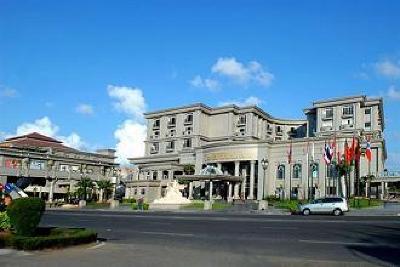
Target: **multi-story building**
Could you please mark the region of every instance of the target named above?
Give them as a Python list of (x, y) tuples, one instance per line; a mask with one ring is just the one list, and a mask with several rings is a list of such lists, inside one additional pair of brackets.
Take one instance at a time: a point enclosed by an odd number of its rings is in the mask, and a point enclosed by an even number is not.
[(33, 133), (25, 135), (9, 138), (0, 143), (0, 183), (15, 182), (21, 177), (30, 177), (32, 181), (31, 185), (24, 190), (29, 195), (39, 196), (50, 201), (54, 199), (60, 199), (65, 197), (68, 192), (73, 192), (75, 183), (83, 177), (87, 177), (95, 181), (106, 179), (112, 179), (118, 175), (118, 165), (114, 162), (115, 158), (113, 149), (105, 149), (99, 150), (95, 153), (83, 152), (63, 145), (62, 142), (38, 133)]
[[(373, 160), (369, 165), (365, 158), (361, 157), (360, 166), (351, 176), (351, 194), (359, 189), (359, 178), (368, 174), (376, 175), (384, 170), (386, 151), (383, 135), (384, 127), (383, 100), (379, 98), (369, 98), (365, 96), (354, 96), (313, 102), (312, 107), (304, 110), (305, 119), (293, 120), (275, 118), (256, 106), (240, 107), (233, 105), (223, 107), (211, 108), (203, 104), (198, 104), (152, 112), (144, 114), (148, 124), (148, 131), (145, 143), (145, 157), (129, 159), (139, 170), (138, 178), (128, 184), (128, 197), (144, 197), (149, 201), (160, 196), (168, 181), (183, 174), (185, 166), (193, 165), (196, 175), (207, 165), (214, 165), (227, 174), (244, 178), (235, 189), (235, 196), (228, 196), (224, 193), (223, 198), (228, 197), (252, 199), (260, 199), (272, 195), (288, 197), (308, 198), (311, 193), (315, 196), (338, 195), (339, 182), (331, 166), (324, 163), (322, 151), (326, 143), (335, 139), (339, 151), (343, 152), (344, 144), (347, 140), (351, 144), (353, 136), (361, 142), (361, 148), (365, 148), (367, 139), (371, 138)], [(198, 197), (203, 195), (204, 182), (190, 183), (190, 198), (193, 192), (198, 192)], [(291, 146), (292, 154), (290, 164), (288, 160), (288, 152)], [(216, 198), (220, 192), (215, 188)]]

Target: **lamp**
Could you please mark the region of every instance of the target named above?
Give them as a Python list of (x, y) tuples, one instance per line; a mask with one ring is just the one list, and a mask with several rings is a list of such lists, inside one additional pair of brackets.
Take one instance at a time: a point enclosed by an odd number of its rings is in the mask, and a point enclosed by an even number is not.
[(265, 182), (266, 170), (268, 169), (269, 165), (269, 160), (264, 158), (261, 160), (261, 164), (264, 171), (263, 187), (262, 196), (262, 201), (264, 198), (265, 186)]

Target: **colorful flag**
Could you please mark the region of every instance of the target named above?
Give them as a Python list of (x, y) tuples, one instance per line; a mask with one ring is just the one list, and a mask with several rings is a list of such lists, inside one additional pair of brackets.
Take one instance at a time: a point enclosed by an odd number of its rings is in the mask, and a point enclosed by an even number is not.
[(346, 138), (344, 146), (344, 155), (345, 163), (349, 165), (350, 165), (351, 155), (351, 151), (350, 153), (351, 149), (350, 150), (349, 146)]
[(326, 164), (330, 164), (332, 161), (333, 153), (332, 149), (329, 144), (325, 142), (324, 151), (324, 160)]
[(367, 143), (366, 149), (366, 153), (365, 153), (368, 160), (370, 162), (372, 158), (372, 154), (371, 145), (370, 138), (368, 138)]

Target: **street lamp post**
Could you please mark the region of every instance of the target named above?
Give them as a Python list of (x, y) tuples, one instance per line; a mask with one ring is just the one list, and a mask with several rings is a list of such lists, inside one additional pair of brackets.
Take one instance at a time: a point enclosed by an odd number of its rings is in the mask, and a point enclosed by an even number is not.
[[(264, 175), (262, 185), (262, 195), (261, 193), (262, 199), (258, 201), (258, 210), (264, 210), (268, 209), (268, 202), (265, 200), (264, 199), (265, 186), (266, 174), (267, 168), (268, 170), (269, 163), (268, 159), (264, 159), (264, 157), (261, 161), (261, 165), (263, 169), (264, 173)], [(268, 187), (268, 182), (267, 185)]]
[[(261, 160), (261, 164), (264, 171), (263, 187), (262, 196), (262, 200), (264, 199), (265, 185), (266, 172), (269, 166), (269, 161), (270, 160), (262, 158), (264, 159)], [(268, 182), (267, 185), (268, 187)]]

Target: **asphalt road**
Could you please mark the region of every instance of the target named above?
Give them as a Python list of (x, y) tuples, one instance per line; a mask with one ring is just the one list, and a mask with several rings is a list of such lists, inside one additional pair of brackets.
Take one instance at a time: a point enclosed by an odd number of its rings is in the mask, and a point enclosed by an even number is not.
[(135, 213), (90, 211), (56, 212), (47, 212), (42, 220), (42, 226), (86, 227), (95, 229), (104, 242), (62, 250), (52, 250), (30, 253), (18, 252), (0, 252), (0, 266), (209, 266), (360, 266), (400, 266), (400, 217), (377, 217), (285, 216), (239, 215), (221, 213), (205, 214), (183, 213)]

